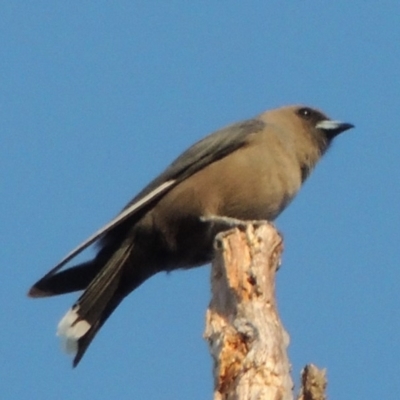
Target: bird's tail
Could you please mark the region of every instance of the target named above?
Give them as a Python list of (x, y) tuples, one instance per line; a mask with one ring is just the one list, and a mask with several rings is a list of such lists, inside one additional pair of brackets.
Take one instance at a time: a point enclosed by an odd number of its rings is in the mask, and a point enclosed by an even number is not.
[(33, 285), (29, 291), (27, 296), (34, 298), (49, 297), (86, 289), (101, 269), (101, 263), (96, 259), (95, 259), (54, 274), (47, 274)]
[(127, 293), (123, 292), (119, 289), (120, 278), (125, 264), (130, 254), (131, 249), (131, 245), (124, 243), (107, 261), (87, 287), (83, 294), (59, 322), (57, 334), (62, 338), (65, 350), (70, 353), (75, 355), (73, 363), (74, 368), (78, 364), (97, 332), (123, 299)]

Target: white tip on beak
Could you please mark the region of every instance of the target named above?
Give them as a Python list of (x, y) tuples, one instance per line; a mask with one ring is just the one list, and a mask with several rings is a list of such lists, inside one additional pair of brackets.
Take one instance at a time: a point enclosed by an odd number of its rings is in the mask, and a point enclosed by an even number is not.
[(316, 128), (328, 131), (338, 132), (339, 133), (352, 128), (354, 127), (354, 125), (335, 120), (323, 120), (316, 125)]

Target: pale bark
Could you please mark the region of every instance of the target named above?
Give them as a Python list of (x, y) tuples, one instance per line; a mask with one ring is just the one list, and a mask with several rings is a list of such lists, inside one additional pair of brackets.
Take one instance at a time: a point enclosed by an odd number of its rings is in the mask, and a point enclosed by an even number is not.
[(326, 372), (325, 368), (321, 370), (312, 364), (308, 364), (303, 370), (301, 376), (302, 387), (299, 395), (298, 400), (326, 400), (325, 390), (327, 385)]
[(271, 223), (258, 223), (255, 225), (249, 224), (218, 235), (215, 242), (216, 253), (212, 268), (212, 299), (206, 315), (206, 327), (204, 335), (209, 344), (210, 351), (214, 361), (214, 400), (280, 399), (285, 400), (293, 399), (293, 385), (290, 374), (290, 366), (286, 351), (289, 341), (289, 337), (282, 325), (277, 311), (275, 295), (275, 273), (279, 266), (283, 244), (282, 239)]

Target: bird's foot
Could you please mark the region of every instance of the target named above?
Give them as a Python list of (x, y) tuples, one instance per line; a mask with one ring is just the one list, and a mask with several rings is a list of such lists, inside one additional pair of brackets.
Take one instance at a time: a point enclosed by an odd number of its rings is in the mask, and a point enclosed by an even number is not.
[[(231, 229), (236, 228), (245, 233), (248, 242), (251, 243), (253, 239), (253, 229), (248, 229), (251, 224), (254, 228), (258, 228), (262, 225), (268, 222), (264, 220), (242, 220), (230, 217), (214, 215), (208, 215), (200, 217), (201, 222), (208, 224), (208, 225), (212, 232), (213, 237), (215, 237), (220, 233)], [(214, 242), (214, 248), (219, 249), (222, 242), (218, 240)]]

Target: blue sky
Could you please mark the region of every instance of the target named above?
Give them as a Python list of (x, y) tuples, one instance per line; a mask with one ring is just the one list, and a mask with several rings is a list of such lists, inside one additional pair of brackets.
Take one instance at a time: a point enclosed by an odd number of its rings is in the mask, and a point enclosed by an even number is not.
[(357, 128), (340, 136), (293, 203), (276, 222), (285, 239), (285, 250), (277, 284), (279, 311), (292, 340), (289, 350), (296, 385), (301, 368), (310, 361), (328, 369), (330, 399), (397, 399), (400, 392), (400, 309), (400, 253), (399, 127), (400, 59), (399, 1), (292, 1), (262, 0), (245, 2), (132, 1), (0, 2), (0, 104), (1, 132), (0, 163), (2, 198), (0, 235), (2, 242), (2, 279), (0, 325), (0, 392), (3, 399), (206, 399), (212, 396), (212, 363), (202, 337), (205, 311), (210, 298), (209, 267), (154, 277), (133, 293), (107, 322), (77, 369), (71, 369), (71, 360), (61, 352), (55, 332), (57, 322), (76, 298), (76, 294), (35, 302), (25, 297), (28, 287), (77, 244), (115, 215), (124, 204), (189, 145), (216, 129), (277, 106), (299, 102), (321, 108), (332, 117), (354, 123)]

